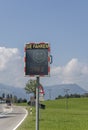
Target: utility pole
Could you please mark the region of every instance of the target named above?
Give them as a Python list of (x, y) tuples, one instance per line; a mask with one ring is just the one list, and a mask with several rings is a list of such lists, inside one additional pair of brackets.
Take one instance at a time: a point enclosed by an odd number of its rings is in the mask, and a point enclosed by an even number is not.
[(49, 98), (51, 101), (51, 89), (48, 89), (49, 93)]
[(68, 111), (68, 93), (69, 89), (64, 89), (64, 90), (66, 93), (66, 108)]

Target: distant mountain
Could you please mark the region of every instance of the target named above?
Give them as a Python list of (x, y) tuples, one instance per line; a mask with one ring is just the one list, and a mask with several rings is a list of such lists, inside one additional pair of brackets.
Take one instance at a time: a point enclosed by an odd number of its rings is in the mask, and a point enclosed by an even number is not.
[(76, 84), (59, 84), (61, 85), (50, 86), (44, 87), (45, 93), (45, 99), (54, 99), (60, 95), (62, 96), (66, 95), (66, 90), (68, 94), (82, 94), (86, 93), (86, 90), (85, 90), (78, 85)]
[(4, 92), (6, 94), (4, 95), (11, 94), (17, 96), (19, 98), (27, 98), (27, 95), (24, 89), (25, 88), (21, 88), (17, 87), (19, 88), (12, 86), (1, 84), (0, 84), (0, 95), (1, 97)]
[[(54, 99), (60, 95), (63, 96), (66, 94), (66, 90), (68, 90), (68, 94), (82, 94), (86, 93), (86, 90), (85, 90), (78, 85), (76, 84), (59, 84), (61, 85), (46, 86), (44, 88), (45, 94), (44, 99), (46, 100), (50, 99)], [(0, 85), (0, 96), (2, 96), (2, 93), (5, 93), (5, 95), (10, 94), (15, 95), (19, 98), (24, 98), (29, 99), (30, 95), (26, 94), (25, 90), (23, 89), (25, 88), (19, 88), (7, 85), (1, 84)]]

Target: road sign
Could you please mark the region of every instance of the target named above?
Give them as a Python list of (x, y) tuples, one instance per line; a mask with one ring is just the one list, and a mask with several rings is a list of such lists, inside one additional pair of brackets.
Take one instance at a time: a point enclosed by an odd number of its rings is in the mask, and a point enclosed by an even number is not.
[(25, 45), (25, 75), (34, 76), (48, 76), (50, 73), (50, 45), (47, 43), (29, 43)]
[(40, 85), (39, 88), (39, 101), (44, 101), (44, 96), (45, 94), (44, 89), (42, 85)]

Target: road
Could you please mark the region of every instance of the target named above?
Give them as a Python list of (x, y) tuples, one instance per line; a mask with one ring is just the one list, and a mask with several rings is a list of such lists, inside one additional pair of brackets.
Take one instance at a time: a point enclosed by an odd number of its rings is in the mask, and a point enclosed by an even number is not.
[(15, 106), (11, 106), (7, 107), (6, 105), (1, 105), (0, 103), (0, 129), (3, 130), (16, 130), (16, 129), (22, 122), (26, 117), (27, 116), (27, 112), (24, 108)]

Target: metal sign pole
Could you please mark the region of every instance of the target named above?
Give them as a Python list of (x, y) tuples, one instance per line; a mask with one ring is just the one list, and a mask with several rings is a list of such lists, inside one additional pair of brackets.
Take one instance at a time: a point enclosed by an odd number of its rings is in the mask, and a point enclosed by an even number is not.
[(39, 130), (39, 77), (36, 77), (37, 84), (36, 89), (36, 130)]
[(39, 42), (41, 43), (29, 43), (25, 45), (25, 53), (24, 58), (25, 64), (24, 68), (25, 72), (25, 75), (32, 76), (36, 76), (37, 85), (36, 88), (36, 130), (39, 130), (39, 77), (40, 79), (39, 75), (48, 76), (50, 75), (50, 63), (52, 63), (52, 56), (50, 56), (50, 46), (49, 44), (44, 42)]

